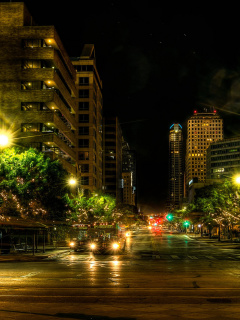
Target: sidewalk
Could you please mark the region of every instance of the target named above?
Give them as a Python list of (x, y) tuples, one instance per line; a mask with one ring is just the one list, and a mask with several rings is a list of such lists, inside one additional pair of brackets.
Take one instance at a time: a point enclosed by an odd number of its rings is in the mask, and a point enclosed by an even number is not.
[(240, 249), (240, 244), (239, 242), (235, 242), (228, 239), (221, 239), (221, 241), (218, 241), (218, 238), (211, 238), (210, 240), (209, 236), (203, 236), (202, 238), (200, 234), (186, 234), (188, 237), (197, 241), (199, 241), (211, 244), (215, 246), (222, 247), (228, 249)]
[(29, 251), (27, 253), (23, 252), (19, 253), (20, 252), (11, 252), (8, 254), (0, 254), (0, 263), (3, 262), (11, 262), (16, 261), (14, 262), (40, 261), (46, 259), (53, 259), (60, 255), (70, 252), (70, 248), (68, 247), (57, 247), (57, 248), (51, 245), (46, 245), (44, 253), (42, 248), (38, 249), (38, 251), (33, 254), (33, 252)]

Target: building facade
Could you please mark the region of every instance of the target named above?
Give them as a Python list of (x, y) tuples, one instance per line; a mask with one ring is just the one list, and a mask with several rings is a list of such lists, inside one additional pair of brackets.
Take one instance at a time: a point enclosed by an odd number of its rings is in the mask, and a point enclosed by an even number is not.
[(184, 191), (184, 166), (183, 143), (183, 137), (182, 126), (179, 124), (172, 124), (170, 128), (169, 135), (169, 189), (168, 202), (167, 209), (170, 211), (174, 209), (180, 209), (183, 199)]
[(188, 120), (187, 125), (187, 132), (186, 155), (186, 159), (185, 163), (186, 167), (186, 184), (187, 188), (192, 181), (205, 182), (206, 178), (206, 157), (207, 149), (211, 143), (218, 141), (223, 139), (223, 121), (214, 109), (212, 112), (203, 112), (199, 113), (195, 110), (194, 113)]
[(77, 108), (76, 119), (78, 127), (77, 134), (77, 161), (80, 178), (80, 187), (86, 196), (95, 191), (102, 190), (103, 173), (102, 172), (103, 163), (102, 154), (102, 137), (103, 133), (102, 128), (102, 83), (96, 65), (95, 49), (93, 44), (85, 44), (80, 57), (71, 59), (77, 74), (76, 82), (77, 92), (78, 90), (77, 102), (78, 110)]
[(207, 152), (207, 179), (223, 179), (240, 173), (240, 137), (236, 137), (229, 139), (224, 139), (213, 143), (208, 147)]
[(1, 125), (12, 133), (15, 144), (34, 147), (47, 154), (53, 159), (60, 159), (65, 169), (72, 175), (76, 175), (76, 137), (75, 133), (77, 126), (75, 115), (77, 110), (75, 100), (77, 93), (75, 84), (76, 73), (72, 64), (54, 27), (50, 26), (36, 26), (32, 17), (23, 2), (6, 2), (0, 4), (0, 96), (1, 102), (0, 111)]
[[(137, 191), (136, 170), (136, 154), (135, 150), (131, 150), (128, 143), (123, 139), (122, 144), (122, 169), (124, 185), (123, 188), (123, 202), (127, 204), (127, 198), (131, 205), (137, 205)], [(129, 189), (130, 184), (132, 189), (131, 191), (132, 195), (130, 198), (129, 191), (130, 190), (125, 190), (125, 188), (128, 189)], [(131, 179), (131, 184), (129, 180), (129, 179)]]
[(132, 172), (124, 172), (122, 173), (123, 183), (123, 203), (129, 205), (131, 205), (135, 206), (135, 195), (133, 187), (133, 177)]
[(123, 191), (122, 168), (122, 131), (117, 117), (105, 117), (103, 123), (103, 176), (103, 188), (104, 192), (113, 196), (116, 198), (117, 203), (122, 203), (123, 199)]

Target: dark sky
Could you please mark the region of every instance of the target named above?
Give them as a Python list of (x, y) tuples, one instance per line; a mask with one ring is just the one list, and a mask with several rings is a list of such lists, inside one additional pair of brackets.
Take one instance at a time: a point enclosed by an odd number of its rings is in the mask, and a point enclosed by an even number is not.
[(162, 212), (167, 193), (168, 173), (168, 131), (171, 123), (180, 123), (185, 131), (187, 118), (192, 115), (194, 108), (199, 110), (206, 106), (215, 106), (224, 120), (226, 137), (239, 133), (240, 81), (239, 73), (240, 67), (240, 31), (237, 5), (229, 6), (225, 1), (221, 7), (218, 2), (213, 8), (196, 1), (193, 6), (181, 4), (177, 8), (172, 1), (167, 5), (152, 1), (143, 2), (135, 1), (73, 1), (30, 0), (24, 1), (39, 25), (55, 25), (69, 56), (79, 56), (85, 43), (91, 43), (95, 45), (98, 70), (103, 81), (104, 115), (118, 115), (121, 124), (124, 137), (137, 153), (138, 199), (142, 209), (149, 211)]

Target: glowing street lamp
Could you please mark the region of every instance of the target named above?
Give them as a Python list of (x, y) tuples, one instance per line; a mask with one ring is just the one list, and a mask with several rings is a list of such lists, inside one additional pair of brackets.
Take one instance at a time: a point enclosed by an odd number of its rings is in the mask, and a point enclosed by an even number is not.
[(236, 175), (234, 178), (234, 182), (238, 185), (240, 185), (240, 175)]
[(9, 145), (9, 137), (5, 134), (0, 134), (0, 147), (5, 147)]
[(77, 182), (76, 178), (72, 178), (74, 177), (70, 178), (68, 182), (70, 186), (74, 186), (78, 183)]

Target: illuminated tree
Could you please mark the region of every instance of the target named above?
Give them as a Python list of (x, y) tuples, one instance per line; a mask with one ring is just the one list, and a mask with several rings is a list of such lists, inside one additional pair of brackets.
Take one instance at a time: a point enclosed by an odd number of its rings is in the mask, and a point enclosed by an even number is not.
[(197, 209), (205, 213), (202, 218), (202, 222), (209, 226), (210, 233), (210, 237), (212, 228), (217, 225), (219, 229), (219, 241), (220, 239), (220, 231), (221, 227), (228, 227), (230, 231), (230, 236), (232, 239), (232, 230), (234, 225), (239, 222), (240, 218), (240, 212), (239, 207), (240, 201), (238, 193), (238, 187), (228, 180), (225, 180), (223, 183), (211, 185), (197, 190), (196, 192), (195, 203)]
[(115, 198), (109, 195), (93, 193), (89, 198), (85, 197), (80, 194), (74, 197), (70, 197), (66, 196), (67, 203), (69, 207), (68, 214), (71, 221), (80, 223), (107, 222), (111, 222), (115, 220), (115, 214), (114, 210), (116, 206), (116, 202)]
[(14, 148), (7, 148), (2, 151), (0, 159), (0, 199), (1, 203), (0, 212), (1, 216), (7, 215), (36, 218), (41, 219), (60, 219), (64, 217), (64, 213), (66, 209), (64, 198), (66, 192), (65, 179), (67, 173), (63, 168), (59, 161), (53, 161), (42, 153), (32, 148), (28, 149)]

